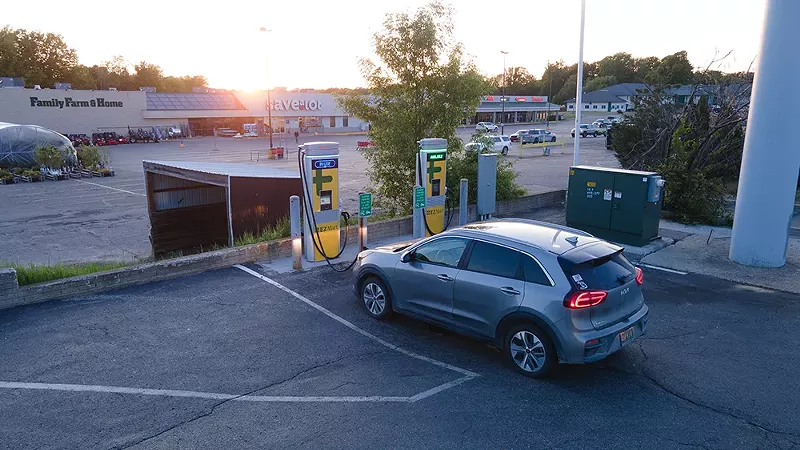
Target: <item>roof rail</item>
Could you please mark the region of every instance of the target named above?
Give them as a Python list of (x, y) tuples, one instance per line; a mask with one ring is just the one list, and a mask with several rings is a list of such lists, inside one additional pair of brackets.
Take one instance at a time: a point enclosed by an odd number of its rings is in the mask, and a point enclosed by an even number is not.
[(529, 219), (517, 218), (499, 218), (492, 220), (503, 221), (509, 221), (522, 222), (530, 224), (559, 229), (559, 230), (564, 231), (570, 232), (577, 235), (587, 237), (595, 237), (587, 232), (574, 228), (563, 225)]

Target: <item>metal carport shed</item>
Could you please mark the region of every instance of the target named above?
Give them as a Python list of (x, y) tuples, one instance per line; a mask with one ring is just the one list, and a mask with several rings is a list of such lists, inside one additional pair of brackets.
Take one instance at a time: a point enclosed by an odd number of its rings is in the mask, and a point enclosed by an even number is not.
[(254, 165), (222, 163), (168, 161), (144, 161), (143, 165), (150, 226), (150, 237), (153, 254), (157, 256), (175, 251), (199, 251), (217, 246), (233, 246), (236, 239), (247, 233), (260, 234), (263, 230), (289, 215), (289, 196), (302, 194), (300, 175), (295, 172)]

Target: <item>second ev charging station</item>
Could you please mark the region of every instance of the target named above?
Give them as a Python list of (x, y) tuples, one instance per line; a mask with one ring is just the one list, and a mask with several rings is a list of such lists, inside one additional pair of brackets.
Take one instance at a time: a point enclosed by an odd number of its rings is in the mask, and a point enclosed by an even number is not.
[(334, 259), (341, 255), (340, 244), (340, 214), (338, 173), (339, 161), (339, 144), (335, 142), (312, 142), (300, 146), (300, 152), (302, 156), (302, 174), (304, 189), (304, 244), (306, 260), (312, 262)]
[(425, 237), (440, 233), (445, 230), (446, 181), (447, 155), (447, 140), (440, 138), (427, 138), (418, 141), (419, 149), (416, 167), (416, 185), (425, 187), (426, 203), (423, 212), (425, 231)]

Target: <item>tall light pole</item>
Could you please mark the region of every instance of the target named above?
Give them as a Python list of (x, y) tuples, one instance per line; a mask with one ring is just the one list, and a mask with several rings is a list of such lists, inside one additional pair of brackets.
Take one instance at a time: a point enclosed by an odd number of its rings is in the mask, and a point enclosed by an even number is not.
[(800, 13), (800, 3), (795, 0), (768, 0), (762, 28), (761, 43), (752, 89), (734, 216), (729, 255), (730, 259), (740, 264), (758, 267), (781, 267), (786, 263), (788, 242), (800, 167), (800, 140), (795, 131), (790, 115), (785, 114), (785, 106), (800, 102), (800, 87), (795, 83), (800, 75), (800, 62), (796, 57), (796, 43), (800, 36), (796, 21)]
[(584, 39), (585, 13), (586, 0), (581, 0), (580, 36), (578, 67), (576, 101), (575, 106), (576, 110), (575, 123), (574, 152), (573, 165), (579, 165), (579, 151), (580, 131), (582, 104), (583, 74), (583, 57)]
[(506, 56), (509, 52), (500, 50), (503, 55), (503, 84), (501, 92), (501, 119), (500, 123), (501, 127), (501, 135), (505, 134), (504, 133), (504, 117), (506, 97), (505, 98), (506, 76)]
[(550, 64), (548, 59), (546, 72), (548, 75), (549, 87), (547, 101), (547, 106), (546, 129), (549, 130), (549, 124), (550, 106), (552, 91), (552, 74), (550, 70)]
[[(267, 84), (267, 100), (268, 120), (269, 142), (269, 146), (271, 150), (273, 147), (273, 136), (272, 121), (271, 111), (272, 107), (270, 91), (271, 91), (268, 81)], [(265, 58), (266, 62), (266, 75), (268, 79), (269, 73), (269, 63), (268, 56)], [(264, 33), (268, 33), (272, 31), (271, 29), (267, 29), (264, 27), (260, 27), (259, 31)], [(267, 52), (269, 49), (267, 45)]]

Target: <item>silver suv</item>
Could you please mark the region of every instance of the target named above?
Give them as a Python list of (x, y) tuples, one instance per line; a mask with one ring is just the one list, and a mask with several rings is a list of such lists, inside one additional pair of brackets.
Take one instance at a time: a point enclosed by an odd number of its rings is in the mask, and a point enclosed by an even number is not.
[(412, 244), (401, 244), (361, 252), (354, 267), (354, 290), (372, 317), (382, 319), (398, 312), (492, 343), (501, 349), (505, 359), (520, 373), (536, 378), (546, 376), (559, 363), (579, 364), (600, 360), (628, 345), (646, 332), (648, 312), (642, 293), (643, 273), (623, 256), (621, 248), (576, 229), (521, 219), (510, 219), (476, 223), (439, 234)]

